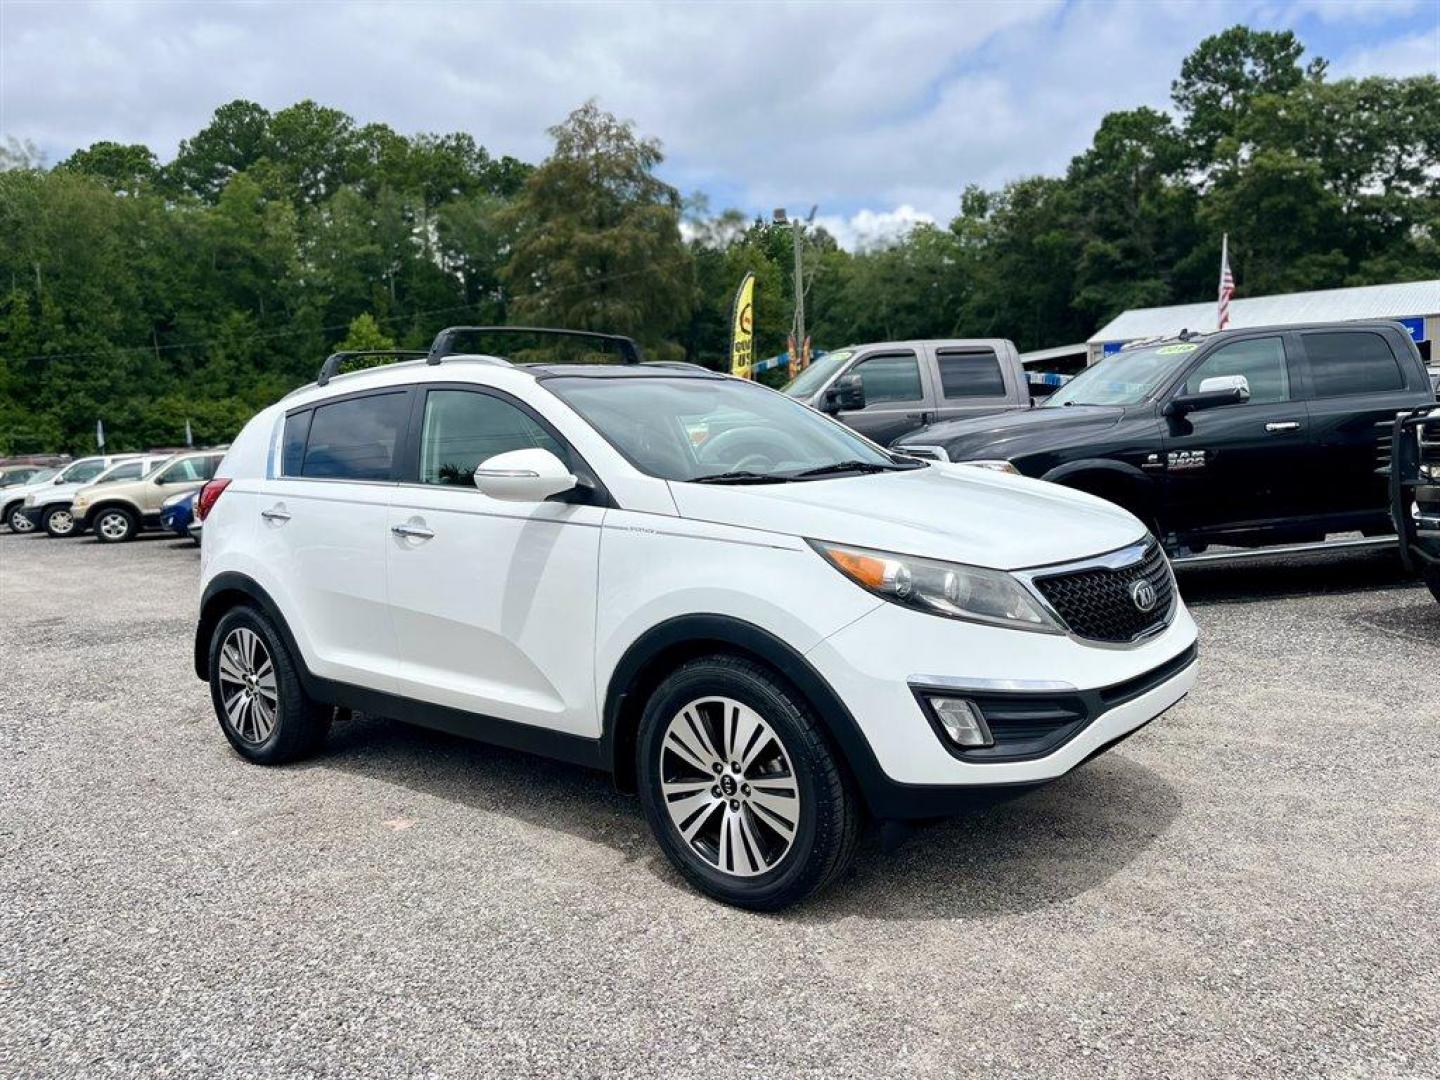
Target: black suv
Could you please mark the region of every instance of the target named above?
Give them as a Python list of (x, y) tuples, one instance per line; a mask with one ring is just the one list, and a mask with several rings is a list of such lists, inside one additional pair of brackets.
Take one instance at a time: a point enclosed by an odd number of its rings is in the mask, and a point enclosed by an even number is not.
[(1392, 531), (1385, 468), (1396, 413), (1436, 401), (1426, 369), (1412, 340), (1399, 323), (1376, 321), (1254, 328), (1138, 342), (1081, 373), (1036, 409), (932, 425), (900, 439), (894, 449), (917, 456), (983, 463), (1085, 490), (1118, 503), (1142, 518), (1170, 549), (1200, 550), (1214, 542), (1247, 547), (1323, 540), (1327, 533), (1357, 530), (1375, 536)]

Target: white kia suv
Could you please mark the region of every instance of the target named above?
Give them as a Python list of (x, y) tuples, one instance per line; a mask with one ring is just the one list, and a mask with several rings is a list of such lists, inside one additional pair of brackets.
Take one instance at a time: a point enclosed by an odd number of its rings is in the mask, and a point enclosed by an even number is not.
[(756, 909), (778, 909), (813, 893), (846, 866), (862, 819), (928, 818), (1055, 779), (1115, 744), (1181, 700), (1197, 678), (1196, 633), (1160, 547), (1135, 518), (1105, 501), (1055, 485), (971, 466), (913, 460), (889, 452), (809, 407), (756, 384), (684, 365), (643, 364), (629, 339), (618, 339), (632, 363), (516, 366), (494, 356), (453, 353), (460, 329), (443, 332), (429, 356), (332, 377), (344, 354), (329, 359), (319, 379), (251, 419), (196, 502), (204, 533), (195, 673), (208, 681), (222, 731), (241, 756), (266, 765), (293, 760), (318, 749), (337, 706), (383, 715), (606, 770), (639, 798), (663, 851), (690, 883), (721, 900)]

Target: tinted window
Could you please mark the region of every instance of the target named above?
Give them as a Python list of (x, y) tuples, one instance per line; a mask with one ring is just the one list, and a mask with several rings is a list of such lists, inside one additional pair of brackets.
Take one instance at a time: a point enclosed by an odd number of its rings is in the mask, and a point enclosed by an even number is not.
[(923, 399), (918, 361), (913, 353), (876, 356), (861, 361), (852, 371), (860, 375), (865, 392), (867, 406), (888, 401), (914, 401)]
[(299, 476), (301, 473), (312, 414), (311, 409), (288, 416), (285, 423), (284, 438), (282, 453), (282, 475)]
[(319, 406), (313, 412), (301, 472), (304, 477), (359, 480), (391, 480), (395, 455), (407, 420), (408, 394), (403, 392), (365, 396)]
[(144, 466), (142, 462), (131, 462), (114, 468), (101, 479), (105, 482), (139, 479), (144, 474)]
[(937, 354), (944, 398), (991, 397), (1006, 397), (1006, 388), (998, 359), (993, 350), (940, 350)]
[(95, 461), (77, 463), (66, 470), (62, 476), (63, 480), (68, 483), (75, 482), (85, 482), (93, 479), (106, 468), (105, 462)]
[(1316, 396), (1321, 398), (1404, 389), (1404, 377), (1389, 345), (1381, 335), (1367, 332), (1304, 333), (1305, 348)]
[(1282, 340), (1277, 337), (1241, 341), (1218, 347), (1187, 377), (1183, 393), (1198, 393), (1205, 379), (1236, 375), (1244, 376), (1248, 383), (1250, 392), (1249, 403), (1256, 404), (1285, 402), (1291, 399), (1290, 383)]
[(420, 480), (428, 484), (472, 486), (477, 466), (492, 456), (516, 450), (538, 448), (548, 450), (568, 464), (568, 453), (548, 432), (520, 408), (498, 397), (482, 393), (459, 390), (432, 390), (427, 394), (420, 450)]

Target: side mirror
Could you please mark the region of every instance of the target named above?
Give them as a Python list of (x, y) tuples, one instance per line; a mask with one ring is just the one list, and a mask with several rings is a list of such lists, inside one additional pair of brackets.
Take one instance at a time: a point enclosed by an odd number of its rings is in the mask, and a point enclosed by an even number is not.
[(866, 398), (862, 380), (860, 374), (848, 374), (839, 378), (824, 394), (821, 410), (829, 414), (864, 409), (866, 405)]
[(1247, 377), (1240, 374), (1221, 376), (1213, 376), (1202, 380), (1198, 389), (1201, 394), (1224, 390), (1238, 389), (1242, 392), (1243, 400), (1248, 400), (1251, 395)]
[(1166, 417), (1180, 417), (1192, 412), (1247, 402), (1251, 397), (1248, 381), (1244, 375), (1214, 376), (1202, 380), (1198, 392), (1177, 395), (1165, 405), (1163, 412)]
[(499, 454), (482, 462), (475, 472), (474, 481), (477, 488), (491, 498), (517, 502), (538, 502), (576, 487), (579, 481), (551, 451), (533, 448)]

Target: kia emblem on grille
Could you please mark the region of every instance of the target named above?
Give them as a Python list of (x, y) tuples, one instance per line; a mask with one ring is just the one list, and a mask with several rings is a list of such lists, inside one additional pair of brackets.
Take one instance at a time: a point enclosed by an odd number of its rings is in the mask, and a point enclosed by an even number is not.
[(1146, 579), (1141, 579), (1132, 584), (1130, 591), (1131, 598), (1136, 608), (1141, 612), (1148, 613), (1156, 606), (1158, 595), (1154, 585)]

